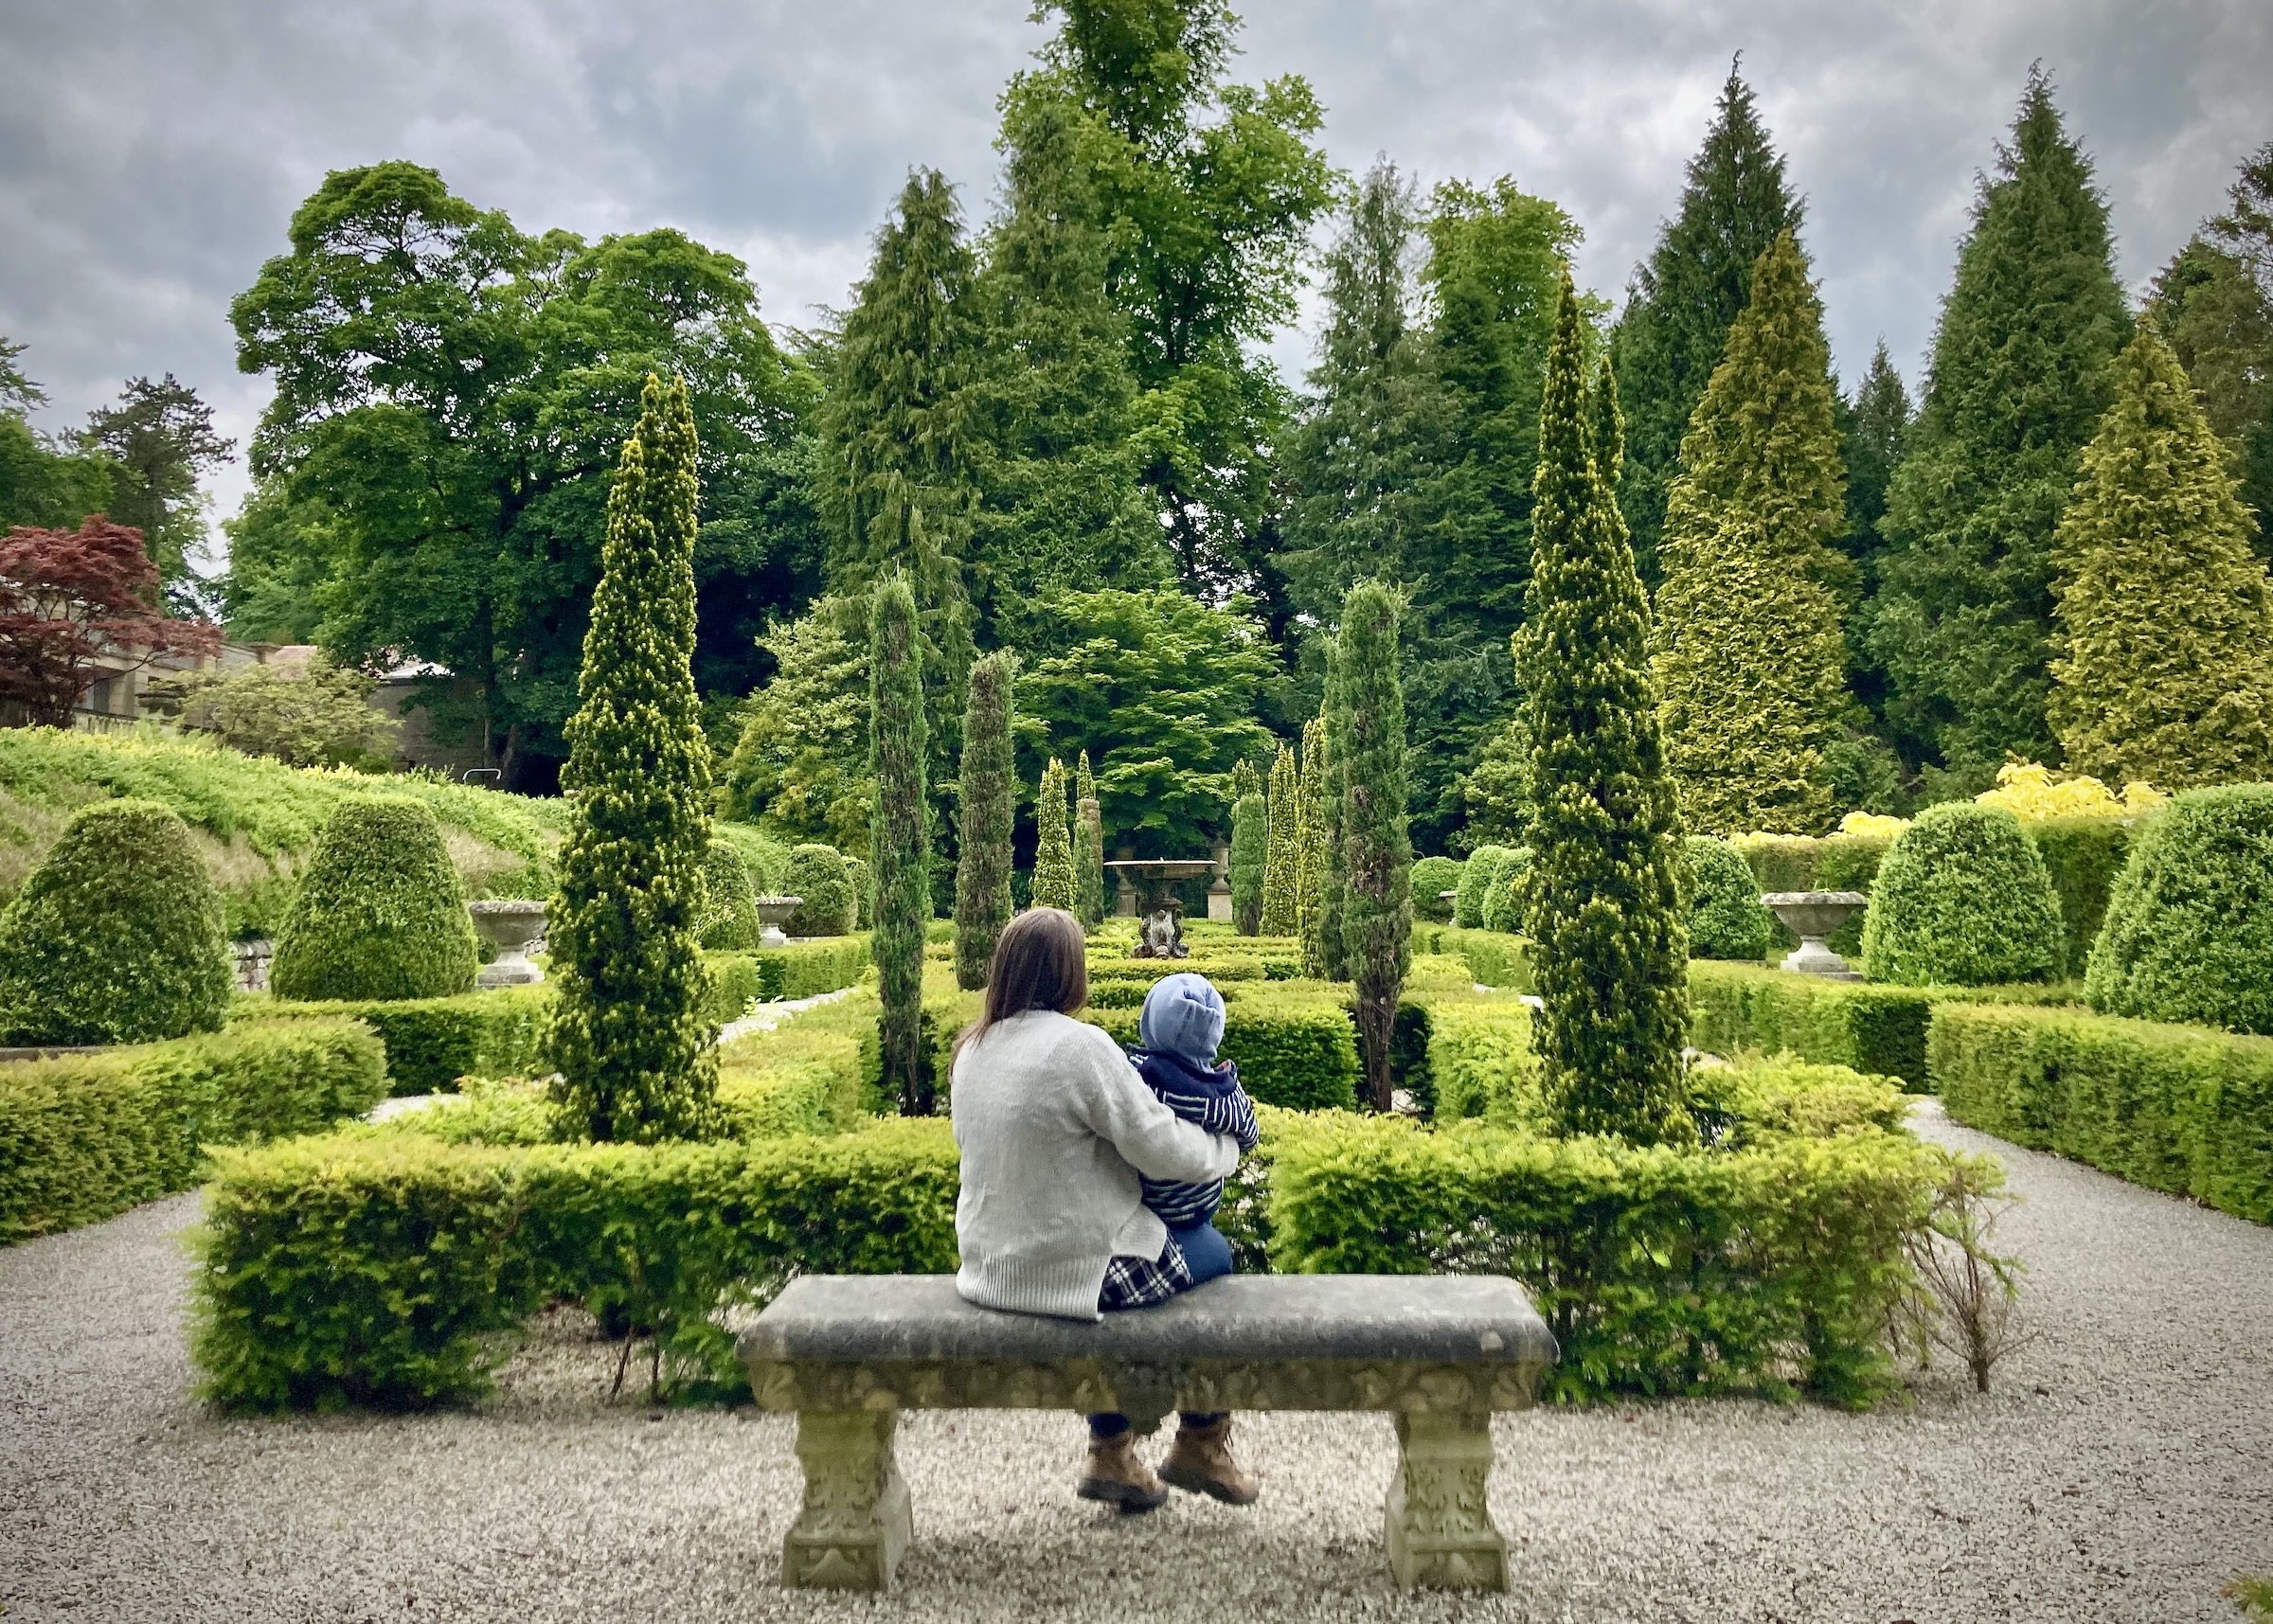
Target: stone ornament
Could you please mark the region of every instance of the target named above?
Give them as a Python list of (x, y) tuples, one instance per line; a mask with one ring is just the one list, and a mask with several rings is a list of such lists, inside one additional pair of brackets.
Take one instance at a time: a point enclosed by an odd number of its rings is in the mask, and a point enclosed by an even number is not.
[(1813, 891), (1763, 894), (1761, 900), (1790, 931), (1800, 937), (1800, 946), (1781, 961), (1784, 970), (1845, 980), (1861, 980), (1861, 976), (1851, 970), (1842, 956), (1829, 949), (1826, 938), (1837, 933), (1853, 914), (1869, 903), (1863, 893)]
[(1385, 1499), (1385, 1543), (1393, 1575), (1406, 1587), (1504, 1591), (1509, 1587), (1506, 1544), (1486, 1505), (1493, 1411), (1528, 1408), (1557, 1347), (1515, 1283), (1490, 1276), (1228, 1276), (1159, 1307), (1089, 1324), (989, 1311), (961, 1302), (947, 1276), (809, 1276), (794, 1282), (743, 1334), (739, 1347), (760, 1408), (799, 1415), (796, 1451), (807, 1479), (803, 1508), (784, 1542), (783, 1584), (794, 1588), (886, 1589), (909, 1537), (907, 1492), (890, 1454), (895, 1418), (901, 1409), (1029, 1408), (1122, 1413), (1146, 1434), (1175, 1411), (1260, 1410), (1388, 1411), (1396, 1416), (1401, 1458)]
[(475, 985), (483, 990), (536, 984), (545, 980), (545, 973), (527, 956), (544, 937), (547, 903), (541, 901), (515, 900), (511, 901), (477, 901), (468, 904), (475, 931), (497, 954), (492, 961), (479, 970)]

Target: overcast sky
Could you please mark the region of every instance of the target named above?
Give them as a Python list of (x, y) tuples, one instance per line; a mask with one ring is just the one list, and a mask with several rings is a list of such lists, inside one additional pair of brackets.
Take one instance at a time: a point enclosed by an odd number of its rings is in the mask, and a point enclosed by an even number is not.
[[(993, 196), (995, 94), (1044, 37), (1023, 0), (0, 0), (0, 333), (30, 347), (22, 364), (53, 396), (44, 426), (75, 425), (131, 374), (174, 372), (216, 404), (226, 432), (243, 439), (266, 399), (265, 383), (236, 373), (226, 305), (283, 244), (288, 215), (330, 170), (400, 156), (437, 168), (457, 192), (533, 231), (562, 225), (589, 236), (672, 224), (749, 262), (770, 320), (800, 326), (845, 296), (885, 207), (912, 164), (941, 167), (978, 215)], [(1566, 206), (1586, 230), (1580, 278), (1616, 298), (1671, 207), (1734, 51), (1808, 205), (1805, 241), (1822, 285), (1836, 363), (1852, 378), (1882, 333), (1914, 384), (1978, 174), (2011, 120), (2028, 64), (2041, 58), (2112, 205), (2122, 277), (2136, 291), (2220, 202), (2238, 159), (2273, 136), (2273, 4), (2257, 0), (1856, 0), (1709, 5), (1685, 0), (1280, 0), (1248, 9), (1240, 78), (1305, 74), (1324, 103), (1332, 158), (1355, 170), (1384, 151), (1423, 181), (1507, 175)], [(1309, 336), (1294, 330), (1274, 347), (1292, 375), (1308, 360)], [(224, 513), (242, 492), (242, 467), (215, 485)]]

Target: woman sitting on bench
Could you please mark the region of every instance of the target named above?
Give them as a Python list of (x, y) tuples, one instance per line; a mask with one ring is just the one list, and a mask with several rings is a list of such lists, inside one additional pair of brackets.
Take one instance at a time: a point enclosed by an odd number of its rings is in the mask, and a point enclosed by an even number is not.
[[(1096, 1321), (1105, 1311), (1149, 1306), (1232, 1269), (1229, 1246), (1208, 1222), (1175, 1232), (1144, 1204), (1142, 1179), (1203, 1185), (1230, 1175), (1243, 1153), (1237, 1138), (1183, 1120), (1159, 1099), (1107, 1032), (1071, 1018), (1088, 997), (1084, 937), (1079, 922), (1062, 910), (1036, 907), (1012, 919), (996, 942), (982, 1015), (958, 1038), (952, 1072), (952, 1120), (961, 1157), (958, 1294), (970, 1302), (999, 1310)], [(1131, 1512), (1154, 1509), (1168, 1497), (1163, 1481), (1239, 1506), (1253, 1502), (1259, 1486), (1229, 1454), (1230, 1416), (1187, 1414), (1158, 1475), (1136, 1455), (1130, 1422), (1120, 1415), (1091, 1416), (1088, 1462), (1077, 1492)]]

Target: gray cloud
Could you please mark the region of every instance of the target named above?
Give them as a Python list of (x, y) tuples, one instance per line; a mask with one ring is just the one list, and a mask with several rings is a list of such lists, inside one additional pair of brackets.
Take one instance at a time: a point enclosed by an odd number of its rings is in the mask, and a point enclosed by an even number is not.
[[(181, 7), (152, 0), (0, 0), (0, 331), (32, 346), (27, 362), (55, 398), (46, 423), (77, 421), (131, 373), (172, 370), (214, 400), (230, 433), (249, 433), (266, 389), (235, 372), (225, 307), (282, 242), (289, 213), (329, 170), (400, 155), (436, 166), (460, 192), (533, 228), (563, 225), (590, 235), (671, 223), (747, 259), (776, 322), (808, 323), (817, 304), (839, 303), (906, 168), (936, 163), (958, 180), (975, 215), (993, 195), (994, 96), (1042, 37), (1020, 0), (970, 4), (691, 0), (633, 8), (589, 0), (377, 0), (352, 7), (221, 0)], [(1505, 174), (1567, 206), (1586, 228), (1582, 277), (1614, 296), (1670, 209), (1731, 54), (1738, 50), (1809, 209), (1807, 229), (1840, 366), (1852, 374), (1883, 333), (1907, 376), (1917, 375), (1979, 170), (1990, 165), (2031, 61), (2044, 60), (2112, 203), (2123, 276), (2136, 289), (2218, 204), (2238, 157), (2272, 134), (2273, 9), (2256, 0), (1871, 0), (1700, 5), (1673, 0), (1307, 0), (1250, 8), (1242, 75), (1306, 74), (1327, 106), (1329, 151), (1353, 170), (1385, 151), (1424, 181)], [(1291, 373), (1308, 357), (1298, 330), (1272, 347)], [(224, 508), (242, 491), (241, 472), (218, 489)]]

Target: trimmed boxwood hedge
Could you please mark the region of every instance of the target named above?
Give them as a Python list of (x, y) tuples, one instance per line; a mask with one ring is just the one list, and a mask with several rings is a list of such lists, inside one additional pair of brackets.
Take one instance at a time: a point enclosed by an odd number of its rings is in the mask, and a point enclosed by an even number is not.
[(1426, 856), (1416, 861), (1411, 870), (1410, 883), (1413, 909), (1416, 919), (1438, 923), (1452, 922), (1454, 901), (1440, 895), (1446, 890), (1457, 890), (1462, 879), (1463, 866), (1459, 860), (1442, 856)]
[(218, 1033), (38, 1061), (0, 1062), (0, 1244), (101, 1221), (136, 1205), (192, 1187), (200, 1177), (202, 1146), (313, 1132), (368, 1109), (385, 1095), (384, 1054), (377, 1040), (358, 1023), (338, 1019), (242, 1026)]
[(0, 1044), (27, 1045), (148, 1042), (222, 1026), (233, 983), (220, 904), (182, 818), (155, 801), (124, 799), (92, 805), (78, 812), (17, 897), (0, 911)]
[(2125, 865), (2136, 832), (2129, 818), (2103, 816), (2076, 816), (2031, 822), (2023, 826), (2043, 860), (2059, 900), (2064, 928), (2064, 975), (2081, 978), (2104, 919), (2114, 886)]
[[(1295, 987), (1245, 986), (1226, 1002), (1226, 1029), (1219, 1056), (1238, 1063), (1242, 1085), (1255, 1101), (1299, 1111), (1354, 1107), (1362, 1076), (1347, 990), (1334, 984), (1306, 983)], [(1080, 1018), (1105, 1029), (1126, 1046), (1138, 1043), (1139, 1007), (1092, 1008), (1082, 1010)]]
[(326, 825), (277, 940), (270, 985), (277, 997), (297, 1000), (387, 1000), (446, 997), (474, 990), (478, 953), (463, 883), (451, 864), (434, 813), (422, 803), (403, 797), (374, 796), (342, 803)]
[(796, 896), (802, 900), (784, 926), (788, 935), (804, 937), (839, 937), (853, 930), (858, 908), (844, 859), (834, 847), (811, 842), (792, 848), (784, 875), (782, 896)]
[(2092, 1005), (2104, 1012), (2159, 1020), (2198, 1022), (2244, 1032), (2273, 1035), (2273, 784), (2247, 784), (2186, 792), (2159, 812), (2142, 833), (2109, 901), (2104, 930), (2090, 955), (2087, 981)]
[(539, 1036), (552, 998), (548, 985), (537, 984), (440, 998), (359, 1001), (296, 1001), (252, 996), (240, 1001), (242, 1014), (257, 1019), (355, 1018), (370, 1027), (382, 1041), (391, 1095), (402, 1097), (455, 1091), (459, 1078), (527, 1075), (539, 1063)]
[(1470, 1118), (1545, 1131), (1549, 1121), (1539, 1087), (1539, 1062), (1533, 1046), (1530, 1012), (1516, 997), (1456, 997), (1431, 1001), (1425, 1008), (1428, 1103), (1435, 1119), (1447, 1122)]
[(706, 954), (705, 958), (716, 990), (711, 1014), (722, 1023), (741, 1017), (749, 1003), (805, 998), (856, 985), (869, 966), (869, 946), (865, 934), (846, 937), (792, 942), (785, 947), (741, 954)]
[(1764, 956), (1775, 934), (1776, 920), (1760, 900), (1761, 890), (1751, 868), (1729, 842), (1710, 836), (1689, 836), (1684, 845), (1690, 890), (1688, 921), (1690, 951), (1697, 958), (1757, 962)]
[(1914, 986), (1983, 985), (2053, 979), (2067, 962), (2059, 901), (2042, 858), (2012, 812), (1969, 802), (1930, 806), (1898, 836), (1880, 866), (1863, 928), (1864, 971), (1872, 981)]
[(700, 947), (707, 951), (747, 951), (759, 947), (761, 925), (756, 905), (755, 893), (744, 861), (737, 848), (724, 840), (712, 839), (706, 851), (701, 870), (704, 886), (704, 903), (699, 929)]
[(2094, 1014), (2087, 1010), (1949, 1003), (1937, 1007), (1928, 1039), (1933, 1080), (1952, 1118), (2019, 1144), (2054, 1151), (2154, 1188), (2183, 1194), (2260, 1223), (2273, 1223), (2273, 1039)]
[(1415, 934), (1415, 950), (1456, 955), (1465, 961), (1477, 984), (1508, 991), (1531, 992), (1535, 987), (1529, 954), (1530, 943), (1522, 937), (1506, 933), (1447, 927)]
[(1463, 863), (1455, 903), (1453, 922), (1464, 929), (1484, 928), (1484, 911), (1486, 899), (1502, 867), (1512, 856), (1512, 848), (1487, 843), (1476, 848)]

